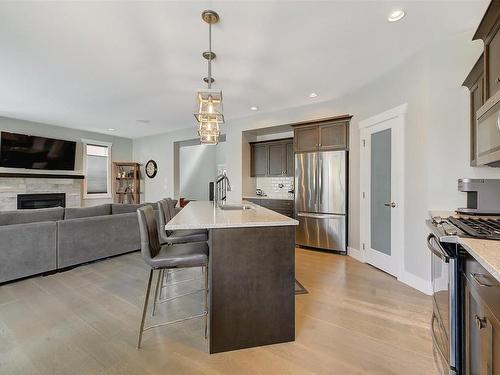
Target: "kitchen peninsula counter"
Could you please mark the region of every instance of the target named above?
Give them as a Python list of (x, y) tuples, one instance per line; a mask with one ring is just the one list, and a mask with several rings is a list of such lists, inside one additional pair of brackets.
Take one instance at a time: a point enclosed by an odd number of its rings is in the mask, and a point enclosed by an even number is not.
[(233, 203), (227, 203), (226, 206), (247, 206), (251, 209), (239, 210), (224, 210), (218, 207), (214, 207), (213, 202), (205, 201), (190, 201), (166, 226), (166, 230), (191, 229), (204, 229), (227, 228), (250, 227), (285, 226), (294, 226), (298, 225), (298, 221), (253, 203), (245, 201)]
[[(167, 223), (165, 230), (209, 229), (209, 352), (214, 353), (291, 341), (295, 340), (295, 257), (295, 227), (298, 221), (246, 201), (226, 204), (230, 209), (222, 209), (207, 201), (192, 201)], [(248, 209), (240, 209), (243, 204)]]

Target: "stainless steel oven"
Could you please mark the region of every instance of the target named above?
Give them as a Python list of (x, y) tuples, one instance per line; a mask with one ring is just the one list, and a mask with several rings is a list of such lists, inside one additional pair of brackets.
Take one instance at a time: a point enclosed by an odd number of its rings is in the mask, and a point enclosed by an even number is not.
[(460, 338), (460, 319), (458, 306), (460, 297), (459, 259), (456, 252), (456, 245), (440, 243), (438, 237), (431, 233), (427, 239), (428, 247), (431, 252), (431, 274), (433, 293), (433, 310), (431, 328), (435, 361), (441, 373), (448, 375), (456, 375), (460, 374), (461, 339)]

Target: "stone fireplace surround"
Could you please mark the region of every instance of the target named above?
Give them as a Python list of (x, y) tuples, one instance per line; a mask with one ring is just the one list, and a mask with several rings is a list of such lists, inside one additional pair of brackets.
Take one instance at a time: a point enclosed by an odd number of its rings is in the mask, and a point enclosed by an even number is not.
[(69, 177), (53, 178), (25, 177), (0, 177), (0, 211), (17, 210), (17, 194), (23, 194), (50, 193), (66, 193), (66, 207), (82, 207), (82, 179), (75, 179), (74, 177), (68, 176)]

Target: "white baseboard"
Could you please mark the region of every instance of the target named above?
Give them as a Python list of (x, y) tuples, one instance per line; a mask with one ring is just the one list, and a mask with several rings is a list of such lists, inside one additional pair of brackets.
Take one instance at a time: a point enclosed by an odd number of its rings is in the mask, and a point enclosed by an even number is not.
[(363, 263), (365, 263), (364, 257), (364, 253), (361, 251), (357, 249), (350, 247), (348, 247), (347, 251), (348, 255), (359, 261)]
[[(402, 271), (400, 276), (396, 279), (401, 282), (428, 295), (432, 295), (432, 285), (430, 280), (426, 280), (420, 277), (406, 271)], [(364, 252), (354, 248), (348, 246), (347, 254), (357, 260), (363, 263), (366, 263), (365, 259)]]
[(416, 289), (428, 295), (432, 295), (432, 285), (430, 280), (426, 280), (420, 277), (406, 271), (402, 271), (401, 275), (398, 277), (398, 281), (400, 281), (407, 285)]

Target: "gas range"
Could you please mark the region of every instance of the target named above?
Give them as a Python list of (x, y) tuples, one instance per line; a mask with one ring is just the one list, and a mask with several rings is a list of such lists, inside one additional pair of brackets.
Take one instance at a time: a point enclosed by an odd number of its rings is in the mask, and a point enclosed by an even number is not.
[(490, 240), (500, 240), (500, 216), (479, 216), (456, 215), (445, 218), (439, 217), (432, 217), (432, 224), (434, 231), (443, 242), (456, 242), (456, 237), (462, 237), (483, 239)]

